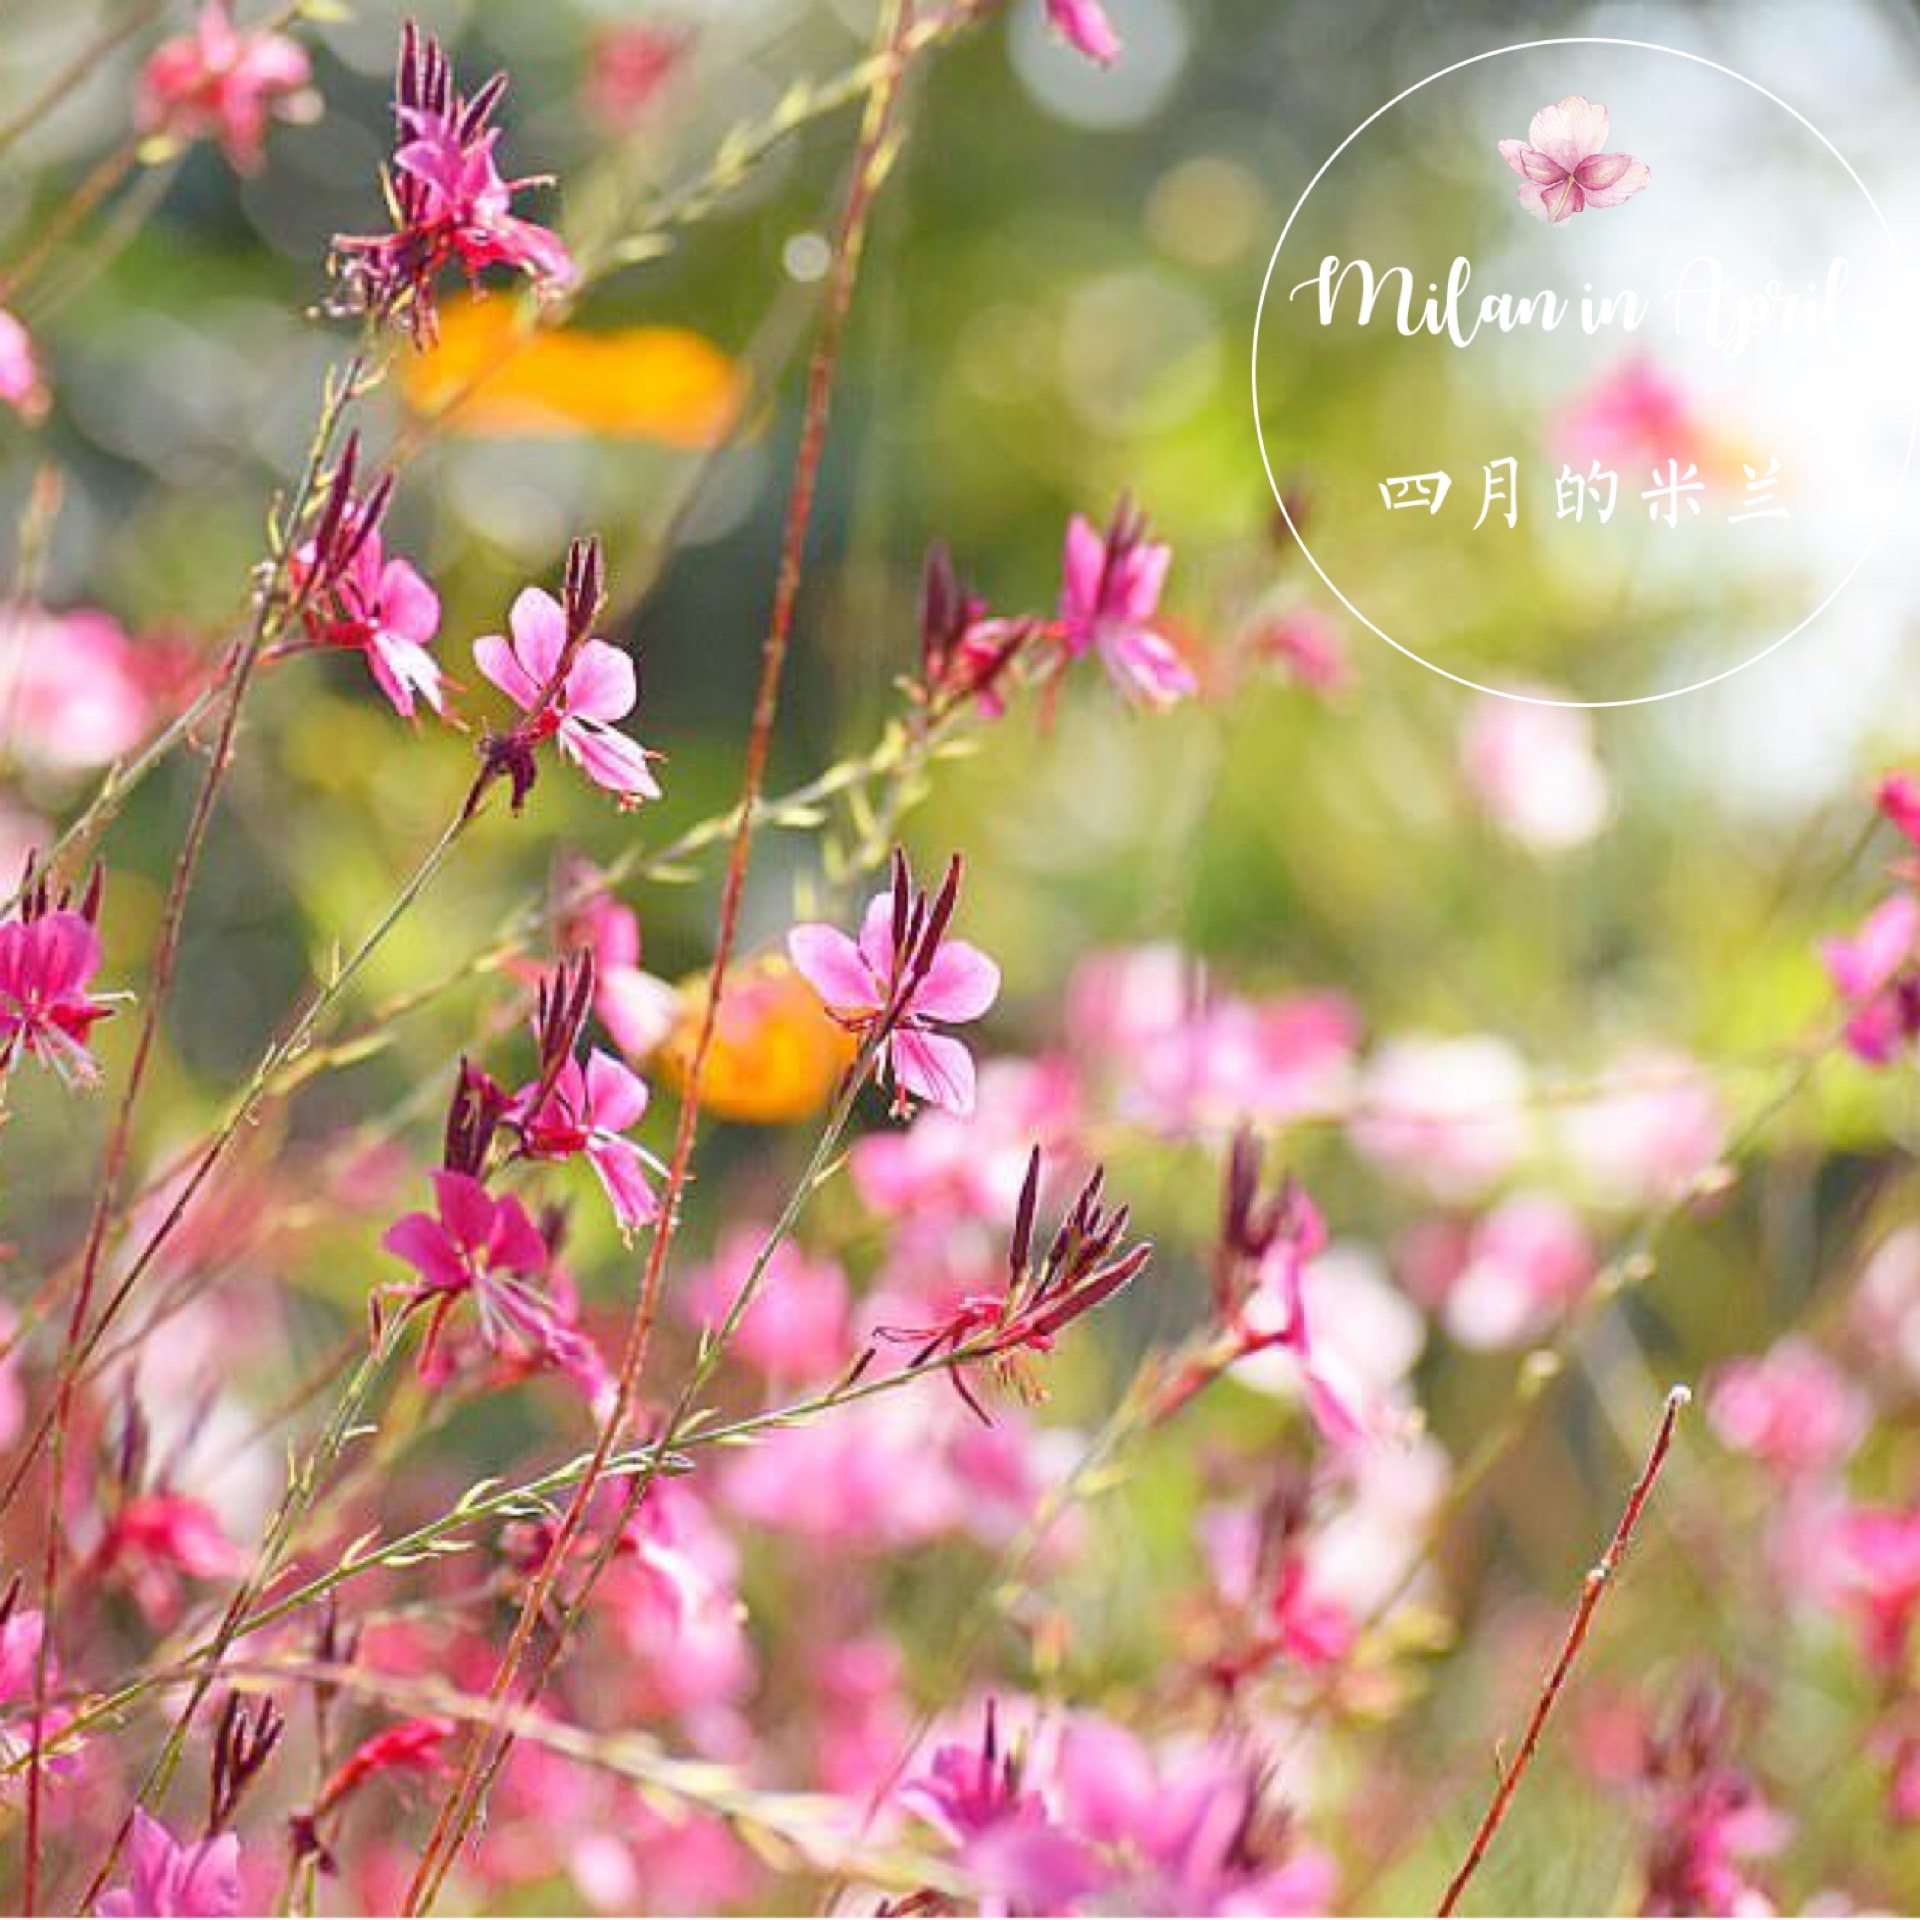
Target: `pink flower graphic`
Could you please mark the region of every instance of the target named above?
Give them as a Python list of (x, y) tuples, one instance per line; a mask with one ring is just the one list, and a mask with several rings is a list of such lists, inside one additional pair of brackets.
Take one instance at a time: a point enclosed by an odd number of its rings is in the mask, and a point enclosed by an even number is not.
[(1646, 163), (1625, 152), (1602, 152), (1609, 135), (1608, 110), (1576, 94), (1538, 111), (1530, 123), (1528, 141), (1504, 140), (1498, 143), (1501, 155), (1520, 179), (1519, 202), (1529, 213), (1550, 224), (1559, 224), (1589, 207), (1616, 207), (1647, 186), (1651, 173)]

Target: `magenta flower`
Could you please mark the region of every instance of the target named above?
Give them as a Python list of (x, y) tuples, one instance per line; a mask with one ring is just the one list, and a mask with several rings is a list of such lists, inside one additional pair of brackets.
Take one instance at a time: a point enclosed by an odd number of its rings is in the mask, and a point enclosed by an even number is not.
[(1820, 954), (1833, 986), (1849, 1009), (1844, 1038), (1852, 1052), (1869, 1065), (1884, 1066), (1920, 1034), (1920, 978), (1916, 977), (1916, 959), (1920, 957), (1920, 899), (1905, 891), (1894, 893), (1875, 908), (1852, 939), (1831, 939), (1821, 943)]
[(481, 672), (528, 716), (502, 746), (503, 757), (515, 775), (516, 801), (524, 795), (520, 768), (530, 786), (533, 748), (549, 737), (556, 738), (560, 752), (593, 782), (616, 795), (624, 809), (661, 795), (649, 768), (647, 751), (612, 725), (632, 711), (638, 699), (637, 676), (630, 656), (605, 641), (573, 632), (569, 611), (543, 589), (530, 587), (520, 592), (510, 611), (511, 639), (489, 634), (474, 643), (474, 659)]
[(903, 855), (895, 854), (893, 888), (870, 901), (857, 942), (834, 926), (806, 922), (790, 930), (786, 948), (794, 965), (840, 1024), (863, 1037), (879, 1035), (884, 1069), (896, 1087), (895, 1112), (904, 1111), (915, 1097), (962, 1116), (973, 1111), (976, 1069), (963, 1042), (933, 1030), (932, 1023), (958, 1023), (980, 1018), (997, 998), (1001, 978), (996, 964), (972, 944), (944, 937), (958, 893), (960, 863), (955, 858), (939, 895), (931, 902), (913, 886)]
[(623, 1136), (642, 1119), (650, 1099), (647, 1084), (609, 1052), (595, 1048), (584, 1065), (570, 1057), (549, 1077), (519, 1090), (506, 1119), (519, 1132), (525, 1153), (533, 1159), (564, 1160), (581, 1154), (588, 1160), (606, 1193), (623, 1234), (650, 1223), (658, 1217), (658, 1201), (647, 1178), (647, 1168), (664, 1173), (657, 1160)]
[(1877, 787), (1875, 797), (1876, 807), (1883, 817), (1898, 829), (1905, 838), (1916, 845), (1920, 845), (1920, 779), (1903, 771), (1886, 776)]
[[(444, 713), (443, 674), (428, 648), (440, 625), (440, 603), (433, 589), (407, 560), (386, 557), (378, 528), (369, 528), (360, 536), (349, 559), (320, 590), (317, 582), (302, 613), (307, 632), (316, 645), (362, 651), (374, 680), (402, 718), (414, 718), (416, 696), (437, 714)], [(318, 556), (310, 545), (297, 555), (296, 576), (314, 573)]]
[(1153, 625), (1171, 557), (1171, 548), (1146, 540), (1146, 522), (1123, 500), (1103, 537), (1083, 516), (1073, 516), (1066, 537), (1058, 615), (1063, 649), (1070, 660), (1094, 649), (1123, 693), (1155, 708), (1165, 708), (1197, 692), (1195, 676), (1172, 644)]
[(128, 1883), (103, 1894), (95, 1910), (105, 1920), (135, 1920), (139, 1917), (203, 1916), (223, 1920), (240, 1912), (239, 1840), (234, 1833), (216, 1834), (196, 1842), (182, 1843), (142, 1808), (135, 1808), (127, 1849)]
[(383, 1248), (416, 1269), (419, 1283), (396, 1291), (401, 1310), (430, 1305), (433, 1317), (421, 1364), (429, 1365), (431, 1350), (446, 1316), (464, 1297), (473, 1299), (483, 1340), (494, 1351), (518, 1345), (546, 1352), (554, 1313), (543, 1288), (535, 1283), (545, 1276), (550, 1258), (548, 1244), (515, 1196), (493, 1196), (475, 1175), (443, 1167), (434, 1172), (435, 1213), (412, 1212), (394, 1224), (381, 1239)]
[(1111, 64), (1121, 52), (1121, 44), (1099, 0), (1047, 0), (1048, 19), (1053, 28), (1069, 45), (1089, 59), (1103, 65)]
[(92, 1027), (113, 1010), (107, 1001), (88, 991), (103, 959), (96, 923), (100, 897), (98, 873), (77, 909), (49, 895), (44, 882), (28, 884), (22, 898), (20, 917), (0, 926), (0, 1073), (6, 1072), (23, 1055), (38, 1059), (71, 1084), (91, 1085), (99, 1080), (99, 1068), (88, 1048)]
[(0, 308), (0, 401), (30, 423), (44, 415), (47, 404), (47, 393), (32, 341), (26, 329), (14, 315)]
[(1522, 207), (1545, 223), (1558, 224), (1589, 207), (1612, 208), (1646, 187), (1651, 174), (1647, 164), (1624, 152), (1602, 152), (1609, 135), (1609, 111), (1576, 94), (1541, 109), (1532, 119), (1527, 142), (1506, 139), (1498, 143), (1501, 156), (1522, 181), (1517, 193)]
[(237, 172), (252, 173), (261, 166), (266, 128), (273, 117), (295, 122), (313, 118), (318, 103), (306, 89), (311, 69), (306, 51), (282, 33), (236, 29), (226, 0), (206, 0), (192, 32), (166, 41), (153, 52), (141, 73), (136, 100), (136, 123), (143, 133), (163, 133), (187, 142), (214, 137)]
[(470, 98), (457, 93), (445, 51), (408, 21), (404, 29), (396, 86), (395, 114), (401, 138), (387, 182), (395, 230), (386, 236), (337, 236), (334, 245), (348, 283), (361, 306), (383, 315), (404, 315), (418, 342), (430, 343), (435, 333), (435, 283), (444, 266), (455, 263), (474, 281), (488, 266), (502, 265), (524, 273), (541, 292), (562, 290), (575, 279), (574, 263), (554, 233), (511, 213), (513, 195), (530, 186), (547, 184), (544, 177), (504, 180), (492, 157), (501, 132), (488, 124), (506, 89), (505, 75), (497, 75)]

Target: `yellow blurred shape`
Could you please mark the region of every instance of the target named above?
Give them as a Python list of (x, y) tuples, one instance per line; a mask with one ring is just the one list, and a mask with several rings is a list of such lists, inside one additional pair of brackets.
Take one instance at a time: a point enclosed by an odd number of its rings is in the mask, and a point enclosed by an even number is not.
[(716, 444), (728, 431), (745, 397), (745, 378), (732, 359), (698, 333), (678, 327), (648, 326), (598, 334), (565, 327), (526, 328), (507, 301), (464, 299), (442, 309), (436, 346), (404, 357), (400, 377), (407, 404), (416, 411), (436, 414), (446, 408), (449, 429), (469, 435), (562, 436), (582, 433), (656, 440), (676, 447), (699, 448)]
[[(763, 1124), (778, 1124), (807, 1117), (825, 1107), (856, 1051), (854, 1038), (830, 1019), (817, 996), (782, 955), (766, 954), (745, 963), (730, 979), (703, 1077), (702, 1105), (719, 1118)], [(682, 1019), (656, 1058), (670, 1084), (684, 1091), (706, 1003), (706, 978), (698, 975), (681, 984)]]

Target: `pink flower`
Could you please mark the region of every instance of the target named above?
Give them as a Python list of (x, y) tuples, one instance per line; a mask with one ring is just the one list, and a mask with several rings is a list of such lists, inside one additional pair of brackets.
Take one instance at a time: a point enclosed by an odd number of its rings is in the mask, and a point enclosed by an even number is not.
[(1046, 0), (1049, 22), (1057, 33), (1078, 52), (1101, 65), (1111, 64), (1119, 55), (1121, 44), (1099, 0)]
[(402, 141), (395, 154), (389, 192), (396, 231), (380, 237), (338, 236), (334, 243), (349, 285), (362, 305), (382, 315), (404, 315), (417, 340), (430, 343), (435, 331), (435, 280), (446, 265), (456, 262), (471, 280), (492, 265), (523, 271), (541, 292), (562, 290), (575, 279), (574, 263), (554, 233), (512, 214), (513, 195), (543, 179), (504, 180), (492, 157), (501, 132), (489, 123), (507, 85), (499, 74), (469, 98), (457, 92), (444, 50), (406, 22), (396, 83), (396, 117)]
[[(530, 758), (532, 749), (550, 736), (557, 739), (559, 751), (595, 784), (615, 794), (624, 808), (661, 795), (648, 767), (648, 752), (612, 725), (633, 710), (638, 698), (637, 676), (630, 656), (599, 638), (574, 636), (568, 611), (549, 593), (531, 586), (520, 593), (510, 611), (511, 639), (489, 634), (474, 643), (473, 654), (480, 671), (528, 716), (511, 738), (512, 747)], [(516, 798), (525, 791), (516, 778)]]
[(0, 737), (30, 765), (60, 774), (104, 766), (140, 744), (152, 721), (154, 704), (142, 682), (141, 659), (126, 630), (108, 614), (85, 608), (58, 613), (32, 607), (16, 609), (0, 626)]
[(25, 420), (32, 423), (44, 414), (47, 404), (47, 393), (31, 338), (17, 318), (5, 309), (0, 309), (0, 403), (10, 407)]
[[(846, 1275), (830, 1257), (811, 1257), (789, 1240), (777, 1246), (754, 1299), (739, 1323), (728, 1352), (769, 1380), (788, 1383), (830, 1378), (845, 1366), (851, 1354), (849, 1322), (850, 1296)], [(691, 1322), (714, 1330), (725, 1320), (766, 1236), (762, 1228), (736, 1224), (724, 1234), (710, 1263), (689, 1281), (682, 1302)]]
[(642, 942), (638, 916), (600, 889), (598, 876), (583, 862), (564, 870), (559, 889), (567, 898), (578, 899), (583, 888), (593, 888), (582, 903), (564, 915), (560, 938), (563, 946), (591, 953), (594, 964), (593, 1012), (629, 1061), (643, 1062), (670, 1036), (679, 1016), (679, 997), (672, 985), (641, 968)]
[(1461, 768), (1479, 804), (1502, 831), (1530, 850), (1551, 855), (1589, 843), (1605, 827), (1613, 806), (1604, 769), (1594, 753), (1591, 721), (1585, 711), (1487, 694), (1470, 709), (1461, 740)]
[(248, 174), (259, 169), (269, 118), (296, 121), (311, 118), (316, 104), (306, 89), (311, 69), (304, 49), (282, 33), (237, 30), (225, 0), (205, 0), (193, 32), (168, 40), (155, 50), (140, 74), (135, 121), (144, 133), (162, 132), (184, 141), (215, 137), (235, 170)]
[(1848, 1047), (1866, 1064), (1886, 1065), (1920, 1033), (1920, 982), (1916, 982), (1914, 962), (1920, 953), (1920, 898), (1903, 891), (1892, 894), (1873, 911), (1852, 939), (1831, 939), (1821, 943), (1820, 954), (1832, 984), (1850, 1011), (1844, 1034)]
[(1886, 1672), (1896, 1671), (1904, 1661), (1913, 1619), (1920, 1606), (1920, 1511), (1865, 1506), (1848, 1509), (1833, 1525), (1830, 1550), (1835, 1559), (1827, 1577), (1836, 1593), (1860, 1612), (1869, 1657)]
[(102, 1571), (126, 1567), (135, 1599), (151, 1622), (170, 1622), (180, 1606), (183, 1577), (197, 1580), (222, 1579), (239, 1575), (248, 1563), (238, 1547), (226, 1535), (212, 1510), (202, 1501), (177, 1494), (154, 1492), (128, 1499), (115, 1516), (98, 1551), (97, 1564)]
[(659, 1206), (646, 1174), (649, 1164), (659, 1171), (658, 1162), (623, 1136), (643, 1118), (650, 1097), (646, 1083), (609, 1052), (595, 1048), (584, 1066), (570, 1056), (554, 1074), (520, 1089), (507, 1113), (508, 1123), (518, 1129), (525, 1152), (533, 1159), (559, 1160), (583, 1154), (600, 1180), (623, 1234), (655, 1220)]
[(1524, 1063), (1507, 1043), (1490, 1035), (1441, 1038), (1420, 1036), (1389, 1042), (1377, 1051), (1369, 1064), (1350, 1134), (1360, 1154), (1444, 1200), (1467, 1199), (1502, 1180), (1527, 1146), (1528, 1077)]
[(1596, 459), (1604, 466), (1653, 465), (1675, 456), (1683, 462), (1703, 460), (1709, 453), (1707, 436), (1685, 389), (1653, 360), (1639, 356), (1606, 373), (1574, 401), (1557, 425), (1553, 439), (1562, 460), (1583, 472)]
[(657, 25), (643, 20), (610, 25), (596, 33), (589, 70), (582, 82), (583, 105), (604, 130), (617, 135), (630, 132), (645, 122), (667, 87), (688, 63), (694, 46), (691, 29)]
[(0, 1072), (10, 1068), (23, 1054), (51, 1067), (70, 1083), (88, 1085), (98, 1082), (99, 1068), (87, 1047), (93, 1026), (113, 1009), (89, 990), (103, 957), (94, 919), (99, 895), (94, 891), (79, 910), (49, 906), (45, 894), (23, 900), (23, 917), (0, 924)]
[(884, 1067), (896, 1087), (896, 1111), (914, 1097), (963, 1116), (973, 1110), (976, 1085), (973, 1058), (963, 1042), (933, 1030), (933, 1022), (956, 1023), (979, 1019), (997, 998), (1001, 975), (992, 960), (969, 942), (944, 938), (958, 894), (960, 863), (954, 860), (940, 894), (931, 902), (912, 885), (904, 858), (896, 853), (893, 888), (870, 901), (857, 943), (835, 926), (806, 922), (791, 929), (786, 946), (793, 964), (837, 1021), (859, 1035), (879, 1034)]
[(1260, 656), (1283, 668), (1300, 686), (1323, 697), (1334, 698), (1350, 690), (1355, 676), (1337, 630), (1330, 621), (1308, 610), (1296, 609), (1273, 619), (1256, 634), (1253, 645)]
[[(440, 624), (440, 603), (434, 591), (411, 564), (400, 558), (386, 559), (377, 527), (361, 533), (345, 566), (322, 581), (316, 578), (302, 615), (308, 633), (317, 646), (362, 650), (376, 683), (402, 718), (414, 718), (416, 695), (437, 714), (444, 713), (443, 676), (428, 648)], [(299, 554), (296, 572), (313, 573), (316, 556), (310, 546)]]
[(1687, 1055), (1669, 1049), (1645, 1047), (1626, 1052), (1608, 1065), (1596, 1096), (1563, 1109), (1557, 1131), (1593, 1196), (1608, 1206), (1646, 1206), (1679, 1200), (1712, 1186), (1726, 1142), (1727, 1114), (1721, 1094), (1708, 1073)]
[(1882, 780), (1876, 790), (1875, 803), (1879, 812), (1911, 842), (1920, 846), (1920, 780), (1907, 773), (1895, 773)]
[(1072, 517), (1066, 538), (1058, 615), (1062, 646), (1069, 660), (1096, 650), (1121, 691), (1157, 709), (1166, 707), (1197, 692), (1195, 676), (1175, 648), (1153, 625), (1171, 557), (1171, 547), (1147, 541), (1145, 520), (1123, 499), (1103, 537), (1082, 515)]
[(1544, 222), (1559, 224), (1588, 207), (1616, 207), (1649, 184), (1649, 166), (1629, 154), (1602, 152), (1610, 131), (1607, 109), (1572, 94), (1555, 105), (1542, 108), (1532, 119), (1527, 142), (1506, 139), (1498, 143), (1501, 156), (1522, 181), (1517, 193), (1522, 207)]
[(135, 1808), (127, 1849), (128, 1883), (104, 1893), (95, 1910), (105, 1920), (134, 1920), (141, 1916), (204, 1916), (222, 1919), (239, 1914), (241, 1898), (239, 1840), (230, 1832), (183, 1844), (142, 1808)]
[(528, 1353), (545, 1358), (577, 1380), (591, 1396), (592, 1369), (582, 1365), (585, 1341), (566, 1321), (543, 1284), (552, 1260), (548, 1244), (515, 1196), (493, 1196), (474, 1174), (445, 1167), (433, 1173), (436, 1211), (409, 1213), (383, 1235), (382, 1248), (411, 1265), (421, 1278), (411, 1287), (386, 1289), (402, 1312), (424, 1305), (431, 1315), (421, 1355), (422, 1370), (431, 1373), (437, 1365), (437, 1344), (446, 1318), (464, 1297), (474, 1300), (482, 1340), (492, 1352)]
[(1552, 1194), (1526, 1193), (1503, 1200), (1471, 1229), (1459, 1268), (1444, 1283), (1444, 1317), (1448, 1332), (1463, 1346), (1476, 1349), (1508, 1348), (1537, 1340), (1583, 1297), (1595, 1271), (1594, 1252), (1575, 1212)]
[(1851, 1454), (1866, 1432), (1871, 1412), (1865, 1395), (1811, 1343), (1796, 1335), (1781, 1339), (1764, 1357), (1735, 1361), (1720, 1371), (1709, 1393), (1708, 1408), (1713, 1425), (1728, 1446), (1754, 1457), (1784, 1478), (1796, 1478), (1838, 1466)]

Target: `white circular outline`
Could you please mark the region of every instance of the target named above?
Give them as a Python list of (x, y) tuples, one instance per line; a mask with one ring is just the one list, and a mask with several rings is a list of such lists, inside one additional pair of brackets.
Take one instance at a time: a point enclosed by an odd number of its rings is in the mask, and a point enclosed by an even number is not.
[(1260, 330), (1272, 277), (1289, 232), (1312, 192), (1343, 152), (1376, 120), (1422, 88), (1465, 68), (1514, 53), (1564, 46), (1600, 45), (1658, 52), (1709, 68), (1748, 87), (1787, 113), (1826, 148), (1858, 189), (1885, 235), (1893, 256), (1900, 305), (1910, 306), (1912, 295), (1906, 259), (1891, 225), (1851, 163), (1809, 119), (1765, 86), (1708, 57), (1653, 42), (1610, 36), (1564, 36), (1502, 46), (1458, 61), (1405, 88), (1361, 122), (1324, 161), (1291, 210), (1269, 260), (1256, 309), (1251, 356), (1253, 422), (1262, 465), (1280, 513), (1314, 572), (1350, 615), (1401, 654), (1439, 676), (1475, 691), (1523, 704), (1589, 710), (1653, 704), (1704, 689), (1760, 663), (1818, 619), (1850, 585), (1882, 538), (1907, 481), (1920, 431), (1920, 399), (1917, 403), (1903, 462), (1884, 513), (1855, 562), (1825, 599), (1784, 635), (1731, 668), (1679, 688), (1618, 700), (1551, 699), (1487, 685), (1441, 667), (1392, 637), (1356, 608), (1316, 560), (1289, 510), (1264, 444), (1259, 393)]

